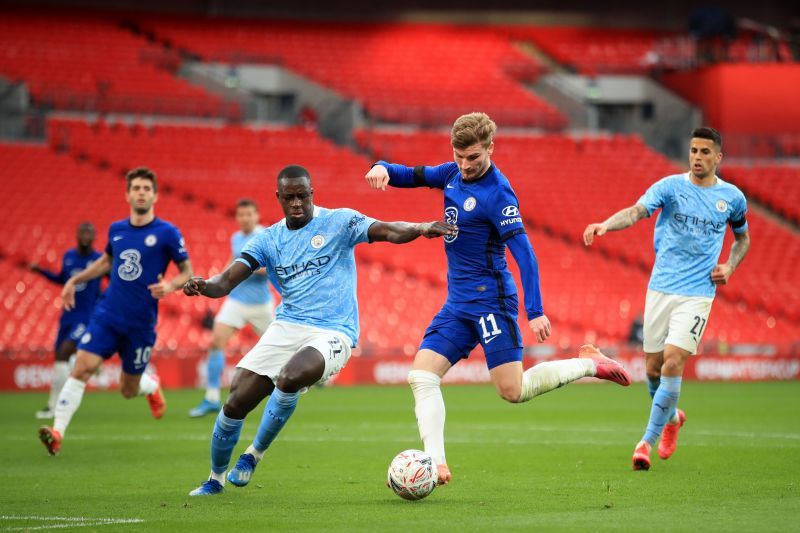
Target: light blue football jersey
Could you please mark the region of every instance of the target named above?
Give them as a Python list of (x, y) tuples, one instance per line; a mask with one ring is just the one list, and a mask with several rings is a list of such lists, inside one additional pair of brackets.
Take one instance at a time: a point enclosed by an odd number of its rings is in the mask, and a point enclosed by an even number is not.
[(654, 231), (654, 242), (656, 258), (648, 288), (656, 291), (684, 296), (714, 297), (716, 288), (711, 279), (711, 273), (719, 258), (727, 224), (736, 233), (744, 233), (748, 228), (745, 216), (747, 210), (746, 199), (738, 188), (718, 178), (716, 184), (710, 187), (701, 187), (693, 184), (688, 173), (665, 177), (652, 185), (637, 202), (646, 208), (649, 215), (661, 207)]
[[(229, 297), (244, 304), (251, 305), (272, 304), (272, 295), (269, 289), (267, 276), (259, 274), (254, 274), (232, 290)], [(243, 249), (246, 244), (259, 233), (265, 229), (265, 226), (257, 225), (253, 232), (246, 234), (239, 230), (232, 235), (231, 240), (232, 257), (236, 258), (240, 256)]]
[(316, 206), (313, 217), (303, 228), (290, 230), (283, 219), (257, 235), (246, 244), (238, 261), (252, 268), (265, 267), (270, 278), (281, 294), (282, 300), (276, 311), (276, 320), (333, 330), (345, 334), (355, 347), (359, 336), (358, 308), (356, 294), (356, 267), (354, 253), (355, 245), (368, 241), (368, 229), (376, 220), (351, 209), (328, 209)]

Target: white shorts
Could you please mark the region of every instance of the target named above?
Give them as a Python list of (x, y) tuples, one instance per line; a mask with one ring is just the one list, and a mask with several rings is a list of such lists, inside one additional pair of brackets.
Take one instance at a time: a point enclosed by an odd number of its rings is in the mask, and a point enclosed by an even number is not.
[(324, 382), (343, 368), (352, 354), (351, 344), (346, 335), (335, 331), (281, 321), (274, 321), (258, 342), (241, 360), (236, 366), (269, 378), (275, 383), (281, 370), (292, 357), (303, 347), (312, 347), (319, 351), (325, 360), (325, 369), (319, 382)]
[(692, 354), (696, 354), (698, 345), (704, 332), (714, 298), (704, 297), (692, 297), (668, 294), (652, 290), (647, 290), (644, 318), (644, 339), (643, 348), (645, 353), (657, 353), (663, 351), (666, 343), (688, 351)]
[(226, 298), (222, 306), (213, 321), (238, 329), (242, 329), (246, 324), (250, 324), (260, 336), (265, 332), (274, 319), (274, 313), (271, 304), (245, 304), (232, 298)]

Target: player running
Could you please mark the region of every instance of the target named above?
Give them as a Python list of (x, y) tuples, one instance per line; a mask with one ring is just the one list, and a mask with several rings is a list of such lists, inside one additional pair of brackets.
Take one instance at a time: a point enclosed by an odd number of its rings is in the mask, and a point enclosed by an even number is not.
[[(75, 286), (75, 306), (72, 310), (63, 309), (59, 322), (59, 327), (55, 344), (55, 355), (49, 400), (47, 406), (35, 414), (38, 419), (48, 419), (54, 416), (55, 403), (69, 375), (69, 358), (76, 353), (78, 341), (85, 331), (93, 308), (101, 292), (100, 278)], [(85, 269), (88, 265), (100, 257), (100, 253), (93, 248), (96, 232), (94, 226), (89, 222), (82, 222), (77, 229), (77, 246), (68, 250), (63, 257), (60, 273), (55, 273), (41, 267), (37, 264), (31, 264), (29, 268), (54, 283), (64, 285), (70, 277)]]
[(443, 190), (445, 220), (459, 228), (456, 234), (444, 237), (448, 266), (448, 295), (445, 304), (426, 330), (408, 378), (415, 400), (415, 409), (419, 430), (425, 449), (437, 462), (440, 485), (450, 482), (451, 473), (446, 463), (444, 444), (445, 408), (440, 386), (442, 378), (455, 363), (467, 357), (480, 342), (484, 351), (492, 382), (503, 399), (512, 403), (524, 402), (582, 377), (593, 376), (627, 386), (631, 382), (623, 367), (590, 345), (581, 347), (578, 358), (541, 363), (523, 372), (522, 361), (523, 346), (521, 332), (517, 323), (518, 307), (517, 289), (507, 266), (505, 252), (508, 246), (520, 269), (529, 324), (539, 343), (551, 335), (551, 325), (543, 310), (537, 261), (525, 231), (516, 196), (508, 180), (490, 160), (494, 150), (495, 123), (484, 113), (471, 113), (457, 118), (451, 131), (454, 162), (433, 166), (410, 167), (378, 161), (365, 176), (372, 188), (385, 190), (386, 185), (403, 188), (426, 186)]
[[(189, 417), (199, 417), (218, 412), (221, 406), (220, 386), (225, 364), (224, 349), (230, 338), (246, 325), (250, 324), (254, 331), (261, 337), (274, 318), (272, 297), (265, 272), (262, 268), (240, 284), (229, 294), (214, 320), (212, 343), (207, 362), (207, 386), (205, 396), (199, 405), (189, 411)], [(259, 212), (256, 202), (250, 199), (241, 199), (236, 206), (235, 216), (240, 229), (231, 236), (232, 260), (240, 256), (241, 250), (252, 238), (265, 229), (259, 222)]]
[[(154, 204), (157, 199), (157, 176), (149, 169), (140, 166), (127, 174), (127, 200), (130, 205), (130, 217), (110, 225), (105, 253), (96, 261), (67, 281), (62, 292), (65, 309), (73, 309), (76, 304), (75, 294), (77, 286), (110, 273), (110, 283), (103, 297), (94, 309), (87, 329), (80, 341), (75, 365), (58, 398), (53, 427), (44, 426), (39, 431), (39, 437), (51, 455), (58, 455), (67, 428), (82, 399), (87, 382), (105, 360), (117, 352), (122, 360), (121, 393), (127, 399), (145, 394), (155, 419), (163, 417), (166, 406), (157, 377), (145, 373), (156, 338), (155, 329), (159, 299), (180, 288), (193, 275), (182, 235), (174, 225), (155, 217)], [(171, 260), (177, 264), (180, 273), (169, 281), (161, 279)]]
[(301, 166), (289, 165), (278, 174), (276, 196), (286, 217), (252, 239), (243, 249), (239, 258), (222, 273), (208, 280), (196, 277), (185, 284), (184, 293), (190, 296), (202, 295), (213, 298), (225, 296), (255, 271), (264, 268), (283, 297), (274, 321), (256, 345), (238, 364), (229, 395), (215, 422), (211, 443), (211, 473), (209, 479), (189, 493), (194, 497), (221, 493), (224, 489), (225, 475), (245, 417), (268, 395), (268, 400), (255, 438), (228, 474), (227, 480), (240, 487), (248, 484), (259, 461), (294, 411), (301, 391), (338, 373), (346, 364), (359, 336), (354, 247), (361, 242), (387, 241), (397, 244), (409, 242), (420, 236), (428, 238), (455, 235), (456, 227), (441, 222), (419, 223), (381, 222), (349, 209), (327, 209), (314, 205), (310, 173)]
[[(690, 172), (665, 177), (650, 187), (635, 205), (617, 212), (604, 222), (589, 224), (583, 234), (585, 245), (591, 245), (595, 236), (627, 228), (661, 208), (654, 231), (656, 259), (646, 294), (644, 321), (644, 348), (649, 391), (652, 401), (649, 421), (643, 439), (636, 445), (633, 456), (633, 470), (649, 470), (651, 449), (661, 435), (658, 451), (659, 458), (666, 460), (675, 452), (679, 430), (686, 421), (685, 413), (677, 407), (684, 367), (688, 357), (696, 353), (709, 316), (717, 285), (726, 284), (747, 253), (750, 243), (746, 214), (746, 199), (739, 189), (715, 176), (722, 157), (722, 142), (719, 132), (707, 126), (692, 131), (689, 155)], [(722, 248), (726, 225), (731, 227), (735, 239), (726, 264), (717, 264)]]

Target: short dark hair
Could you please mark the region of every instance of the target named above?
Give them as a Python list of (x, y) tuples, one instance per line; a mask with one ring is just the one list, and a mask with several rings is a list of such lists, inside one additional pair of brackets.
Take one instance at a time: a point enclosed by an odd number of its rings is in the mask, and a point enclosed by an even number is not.
[(718, 150), (722, 150), (722, 139), (720, 133), (716, 129), (709, 127), (704, 126), (696, 128), (692, 131), (692, 138), (700, 138), (705, 139), (712, 140), (718, 149)]
[(258, 207), (256, 202), (252, 199), (248, 198), (243, 198), (238, 200), (236, 204), (235, 209), (238, 209), (242, 207), (252, 207), (257, 211), (258, 211)]
[(85, 230), (90, 231), (94, 233), (96, 233), (96, 231), (95, 227), (92, 222), (86, 221), (83, 222), (78, 225), (78, 231), (82, 231)]
[(279, 173), (277, 177), (277, 181), (279, 182), (283, 179), (306, 178), (311, 181), (310, 173), (303, 167), (299, 165), (288, 165), (282, 169)]
[(158, 187), (156, 175), (152, 170), (146, 167), (138, 167), (131, 170), (126, 174), (127, 190), (130, 190), (132, 181), (135, 179), (146, 179), (152, 182), (154, 192), (158, 192)]

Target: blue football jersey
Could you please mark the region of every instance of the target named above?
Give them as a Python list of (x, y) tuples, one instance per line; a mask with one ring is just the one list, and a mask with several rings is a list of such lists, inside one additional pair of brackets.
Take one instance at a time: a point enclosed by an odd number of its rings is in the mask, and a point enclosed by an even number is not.
[(699, 187), (692, 182), (688, 173), (665, 177), (652, 185), (637, 202), (646, 208), (649, 215), (661, 207), (654, 231), (654, 242), (656, 258), (649, 284), (650, 289), (666, 293), (687, 296), (714, 297), (716, 288), (711, 279), (711, 273), (720, 256), (726, 228), (729, 224), (735, 233), (744, 233), (748, 228), (745, 216), (747, 209), (746, 200), (743, 194), (737, 187), (718, 178), (716, 184), (710, 187)]
[[(100, 284), (102, 279), (98, 278), (88, 282), (75, 285), (75, 307), (70, 310), (63, 310), (61, 322), (72, 322), (74, 318), (79, 321), (85, 320), (90, 315), (101, 293)], [(103, 254), (93, 249), (86, 255), (81, 255), (76, 247), (65, 252), (62, 261), (60, 273), (54, 273), (44, 269), (39, 269), (40, 273), (50, 281), (62, 285), (66, 283), (70, 278), (84, 270), (90, 264)]]
[(336, 331), (347, 335), (355, 346), (359, 336), (358, 308), (356, 294), (356, 269), (354, 248), (357, 244), (368, 241), (368, 229), (376, 220), (349, 209), (328, 209), (316, 206), (313, 217), (304, 227), (294, 230), (288, 228), (284, 219), (263, 231), (248, 242), (238, 260), (253, 269), (265, 267), (271, 280), (281, 293), (282, 299), (276, 310), (276, 319)]
[[(63, 318), (67, 318), (72, 314), (83, 316), (90, 315), (101, 293), (100, 283), (102, 278), (97, 278), (88, 282), (75, 285), (75, 307), (71, 310), (63, 312)], [(74, 248), (67, 251), (63, 257), (61, 273), (65, 282), (71, 277), (77, 274), (86, 268), (91, 263), (98, 259), (102, 255), (99, 251), (93, 250), (86, 256), (80, 255), (77, 249)]]
[[(416, 180), (424, 180), (413, 185), (444, 189), (444, 213), (445, 221), (458, 227), (457, 235), (444, 237), (445, 248), (448, 264), (448, 303), (462, 303), (490, 299), (498, 300), (517, 293), (517, 289), (506, 262), (506, 242), (510, 237), (525, 232), (517, 198), (508, 180), (493, 163), (481, 179), (471, 182), (464, 182), (456, 162), (449, 162), (438, 166), (417, 167), (414, 171)], [(391, 176), (390, 185), (398, 185), (404, 181), (399, 175), (411, 168), (380, 161), (381, 165), (386, 166)]]
[[(242, 303), (250, 305), (272, 304), (272, 294), (269, 289), (267, 276), (256, 274), (253, 275), (237, 286), (229, 295), (229, 297)], [(246, 234), (241, 231), (235, 232), (231, 238), (231, 243), (232, 257), (237, 258), (241, 255), (241, 251), (247, 243), (259, 233), (265, 230), (264, 226), (258, 225), (253, 232)]]
[(178, 229), (169, 222), (156, 218), (145, 226), (133, 226), (128, 219), (115, 222), (109, 228), (106, 252), (112, 259), (109, 285), (95, 311), (96, 315), (102, 315), (104, 319), (116, 324), (137, 327), (154, 327), (157, 320), (158, 300), (153, 297), (147, 287), (158, 282), (158, 276), (164, 274), (170, 262), (180, 263), (188, 259), (184, 241)]

